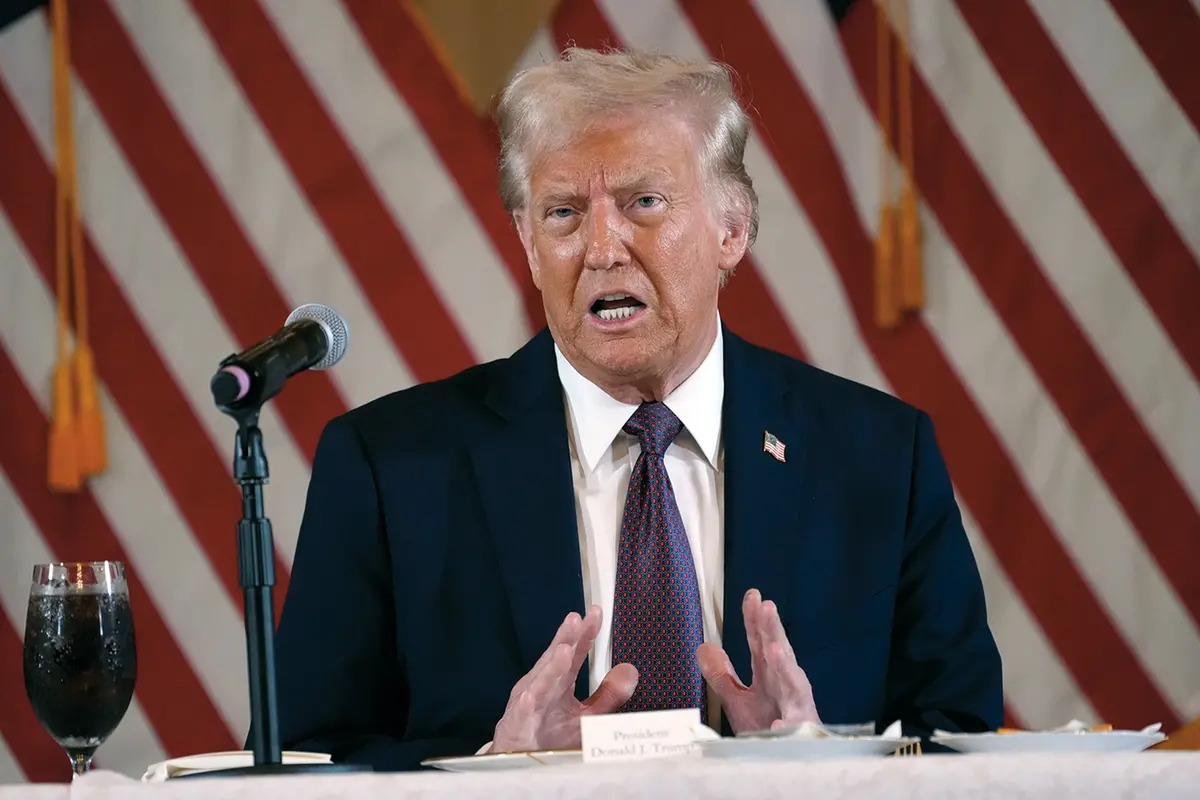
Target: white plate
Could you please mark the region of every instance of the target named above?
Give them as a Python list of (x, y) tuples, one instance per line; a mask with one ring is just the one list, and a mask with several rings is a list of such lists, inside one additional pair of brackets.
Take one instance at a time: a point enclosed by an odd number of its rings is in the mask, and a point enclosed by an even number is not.
[(1140, 752), (1166, 739), (1162, 732), (1124, 731), (1107, 731), (1103, 732), (1035, 732), (956, 734), (935, 734), (930, 741), (964, 753), (1026, 753), (1049, 752), (1090, 752), (1097, 753)]
[[(142, 778), (143, 781), (156, 782), (194, 773), (222, 769), (252, 766), (254, 762), (253, 751), (223, 751), (182, 756), (148, 766)], [(332, 763), (330, 754), (296, 751), (282, 751), (282, 762), (287, 765), (309, 763)]]
[(699, 743), (704, 758), (744, 760), (778, 760), (801, 761), (888, 755), (903, 747), (920, 742), (918, 737), (853, 736), (849, 737), (808, 738), (761, 738), (733, 737)]
[(550, 750), (541, 751), (429, 758), (421, 762), (422, 765), (453, 772), (470, 772), (503, 771), (582, 763), (582, 750)]

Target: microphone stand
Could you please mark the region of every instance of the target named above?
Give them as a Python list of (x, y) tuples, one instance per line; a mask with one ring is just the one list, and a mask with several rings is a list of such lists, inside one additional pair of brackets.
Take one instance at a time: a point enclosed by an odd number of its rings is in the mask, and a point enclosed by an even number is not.
[(220, 410), (235, 420), (238, 424), (233, 462), (233, 477), (242, 489), (242, 518), (238, 524), (239, 581), (243, 591), (251, 719), (251, 743), (254, 759), (253, 766), (230, 768), (194, 773), (176, 778), (226, 777), (373, 772), (369, 765), (321, 763), (283, 764), (277, 710), (272, 589), (275, 583), (272, 524), (264, 515), (263, 486), (269, 479), (268, 463), (258, 422), (262, 397), (244, 407), (236, 408), (218, 404)]

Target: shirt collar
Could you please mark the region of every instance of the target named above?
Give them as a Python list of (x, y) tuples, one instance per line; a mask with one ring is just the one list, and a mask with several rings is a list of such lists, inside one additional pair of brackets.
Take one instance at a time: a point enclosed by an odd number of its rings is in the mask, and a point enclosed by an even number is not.
[[(565, 392), (576, 451), (587, 474), (594, 470), (638, 405), (617, 401), (579, 373), (570, 363), (555, 343), (555, 353), (559, 377)], [(678, 417), (712, 466), (716, 467), (720, 435), (724, 385), (722, 327), (718, 318), (717, 333), (710, 351), (694, 372), (664, 400), (664, 404)]]

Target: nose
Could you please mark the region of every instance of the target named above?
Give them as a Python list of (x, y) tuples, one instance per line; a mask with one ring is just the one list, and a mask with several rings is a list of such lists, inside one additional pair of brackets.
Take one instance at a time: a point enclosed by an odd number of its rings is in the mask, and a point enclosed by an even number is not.
[(589, 269), (602, 270), (628, 265), (630, 261), (629, 242), (632, 225), (608, 199), (592, 204), (586, 219), (586, 233), (587, 239), (584, 266)]

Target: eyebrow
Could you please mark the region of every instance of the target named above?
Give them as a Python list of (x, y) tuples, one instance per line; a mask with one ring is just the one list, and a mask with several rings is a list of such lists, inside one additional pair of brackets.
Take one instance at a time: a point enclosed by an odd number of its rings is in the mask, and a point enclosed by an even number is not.
[[(667, 169), (655, 169), (632, 174), (615, 182), (610, 188), (610, 193), (618, 195), (637, 193), (653, 186), (674, 185), (678, 181)], [(535, 199), (539, 207), (548, 207), (580, 199), (584, 195), (566, 182), (555, 182), (551, 181), (545, 192)]]

